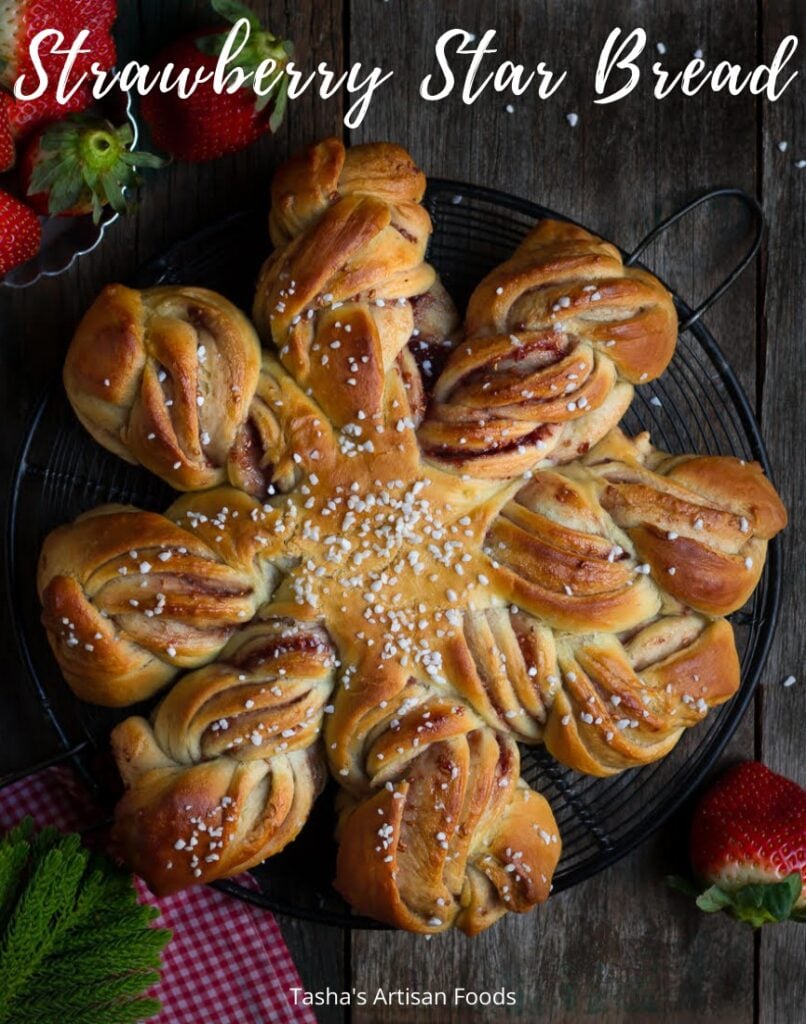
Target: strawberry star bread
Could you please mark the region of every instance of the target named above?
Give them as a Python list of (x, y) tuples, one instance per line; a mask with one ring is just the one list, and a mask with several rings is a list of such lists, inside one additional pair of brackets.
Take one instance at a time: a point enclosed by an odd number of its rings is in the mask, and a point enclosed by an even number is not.
[[(205, 546), (204, 557), (250, 587), (242, 626), (205, 617), (193, 625), (201, 639), (194, 671), (179, 678), (150, 716), (118, 724), (111, 739), (128, 790), (116, 812), (117, 850), (161, 893), (232, 874), (279, 850), (298, 833), (327, 773), (339, 787), (336, 887), (357, 911), (411, 931), (434, 933), (455, 927), (472, 934), (546, 899), (562, 849), (549, 803), (521, 777), (519, 744), (544, 744), (556, 759), (578, 771), (604, 776), (658, 759), (739, 686), (739, 664), (727, 615), (746, 600), (760, 577), (768, 541), (786, 522), (780, 501), (758, 466), (727, 458), (668, 455), (653, 448), (646, 434), (629, 440), (616, 426), (635, 386), (663, 372), (674, 350), (677, 323), (669, 293), (646, 272), (624, 268), (615, 248), (577, 228), (552, 222), (538, 225), (514, 257), (478, 287), (463, 329), (425, 253), (432, 224), (421, 203), (426, 181), (405, 151), (388, 143), (346, 148), (330, 139), (293, 158), (274, 177), (270, 229), (275, 248), (259, 275), (253, 318), (265, 350), (259, 376), (226, 455), (211, 432), (210, 459), (231, 486), (187, 494), (166, 514), (164, 530), (184, 530)], [(58, 566), (76, 600), (107, 612), (109, 625), (175, 671), (147, 612), (179, 585), (149, 548), (147, 574), (106, 545), (100, 515), (92, 538), (83, 519), (58, 535), (76, 539)], [(72, 686), (98, 671), (78, 621), (49, 612), (45, 624)], [(148, 596), (137, 616), (100, 598), (120, 559), (127, 566), (126, 591)], [(195, 365), (185, 354), (164, 367), (166, 389), (181, 366)], [(98, 396), (82, 413), (114, 423)], [(204, 592), (202, 572), (180, 587)], [(160, 426), (167, 438), (174, 428), (170, 406)], [(43, 593), (55, 585), (51, 560)]]

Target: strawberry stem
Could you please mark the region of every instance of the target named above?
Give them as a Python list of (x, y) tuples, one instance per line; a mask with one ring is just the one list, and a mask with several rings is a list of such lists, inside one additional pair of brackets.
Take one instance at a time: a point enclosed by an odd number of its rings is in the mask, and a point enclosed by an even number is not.
[(80, 115), (59, 123), (44, 131), (36, 144), (38, 149), (27, 191), (29, 195), (48, 194), (48, 212), (55, 215), (83, 207), (90, 207), (96, 224), (100, 219), (104, 206), (110, 205), (119, 213), (127, 209), (126, 190), (139, 184), (137, 168), (162, 166), (163, 161), (155, 155), (131, 151), (132, 130), (130, 125), (116, 127), (108, 122)]
[[(235, 24), (240, 18), (246, 18), (250, 27), (249, 37), (235, 59), (231, 63), (253, 79), (243, 87), (254, 89), (254, 76), (261, 64), (268, 60), (275, 61), (276, 73), (269, 89), (256, 97), (255, 109), (259, 114), (273, 100), (273, 107), (269, 122), (270, 130), (275, 133), (281, 123), (287, 106), (288, 92), (288, 79), (284, 69), (294, 51), (293, 44), (276, 36), (263, 28), (254, 12), (236, 0), (212, 0), (212, 8), (230, 24)], [(208, 56), (219, 56), (224, 47), (228, 32), (221, 31), (196, 39), (196, 47)]]
[(110, 169), (114, 166), (124, 148), (117, 136), (112, 132), (102, 129), (98, 130), (90, 130), (82, 134), (79, 141), (79, 158), (88, 166), (100, 172)]

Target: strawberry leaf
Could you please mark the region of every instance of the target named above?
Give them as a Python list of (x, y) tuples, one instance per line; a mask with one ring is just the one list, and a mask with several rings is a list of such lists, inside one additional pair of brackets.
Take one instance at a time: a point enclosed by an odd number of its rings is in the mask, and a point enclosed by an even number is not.
[(269, 126), (272, 133), (276, 133), (282, 123), (287, 106), (288, 96), (288, 80), (285, 75), (280, 83), (269, 120)]
[[(255, 110), (259, 115), (274, 100), (274, 104), (269, 123), (270, 131), (275, 132), (282, 121), (288, 101), (288, 80), (284, 69), (294, 51), (293, 43), (281, 39), (262, 27), (256, 16), (236, 0), (213, 0), (213, 8), (227, 20), (233, 23), (245, 16), (250, 23), (250, 35), (231, 64), (249, 77), (242, 87), (254, 92), (254, 77), (264, 61), (273, 60), (276, 73), (268, 90), (259, 95), (255, 94)], [(227, 38), (227, 31), (215, 31), (209, 35), (199, 37), (195, 41), (196, 49), (208, 56), (220, 57)]]
[(718, 912), (731, 906), (732, 901), (730, 895), (723, 890), (718, 885), (713, 885), (700, 894), (696, 899), (696, 903), (699, 908), (705, 912), (710, 913)]
[[(244, 18), (248, 21), (250, 30), (250, 43), (245, 47), (246, 51), (259, 37), (270, 34), (264, 32), (259, 17), (249, 8), (235, 0), (212, 0), (211, 6), (230, 26), (234, 26), (238, 21)], [(196, 47), (203, 53), (213, 56), (218, 56), (223, 49), (229, 30), (214, 31), (211, 35), (201, 37), (196, 40)]]
[(756, 927), (765, 923), (780, 922), (789, 918), (800, 895), (802, 884), (800, 872), (794, 872), (782, 881), (775, 883), (764, 883), (748, 885), (732, 893), (732, 913), (739, 920), (746, 921)]
[(31, 195), (47, 191), (60, 173), (60, 166), (55, 162), (43, 160), (37, 163), (32, 172), (28, 190), (28, 194)]
[(213, 34), (196, 39), (195, 45), (198, 50), (205, 55), (218, 57), (222, 52), (227, 33), (223, 32), (218, 32)]
[(104, 193), (108, 202), (116, 212), (122, 213), (126, 211), (127, 206), (125, 194), (118, 177), (112, 172), (106, 172), (101, 174), (100, 178)]
[(27, 191), (29, 195), (46, 194), (50, 214), (91, 209), (95, 223), (99, 221), (105, 205), (110, 205), (118, 212), (126, 211), (126, 190), (139, 184), (137, 168), (158, 168), (164, 163), (156, 155), (132, 151), (133, 132), (130, 125), (115, 127), (108, 122), (85, 116), (76, 116), (44, 131), (39, 139)]
[(78, 173), (74, 162), (69, 161), (60, 167), (49, 188), (48, 210), (52, 214), (57, 214), (76, 205), (80, 199), (84, 187), (81, 177)]
[[(288, 98), (289, 80), (285, 73), (280, 81), (272, 113), (269, 122), (269, 126), (272, 133), (276, 133), (280, 126), (284, 117), (287, 108)], [(286, 56), (286, 61), (292, 57), (294, 53), (294, 48), (293, 43), (289, 41), (285, 41), (282, 45)]]
[(250, 28), (254, 31), (261, 31), (261, 25), (258, 17), (250, 8), (236, 0), (212, 0), (211, 5), (214, 11), (230, 24), (233, 25), (242, 18), (246, 18), (250, 24)]
[(775, 923), (791, 919), (797, 921), (806, 920), (806, 908), (794, 909), (802, 891), (802, 878), (800, 872), (795, 871), (780, 882), (750, 884), (735, 890), (726, 890), (717, 885), (712, 885), (701, 892), (687, 879), (677, 876), (667, 876), (666, 881), (669, 886), (690, 896), (695, 896), (697, 907), (707, 913), (726, 911), (737, 920), (748, 923), (755, 927), (768, 923)]
[(136, 168), (147, 169), (159, 169), (165, 165), (165, 160), (155, 154), (139, 151), (135, 152), (125, 152), (120, 155), (120, 160), (124, 163)]

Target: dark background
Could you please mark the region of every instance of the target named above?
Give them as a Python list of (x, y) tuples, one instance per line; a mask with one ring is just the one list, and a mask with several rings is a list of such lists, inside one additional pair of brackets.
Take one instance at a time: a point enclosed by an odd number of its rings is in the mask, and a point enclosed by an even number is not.
[[(804, 467), (803, 354), (806, 176), (793, 162), (806, 154), (806, 83), (803, 79), (806, 14), (805, 0), (632, 0), (502, 0), (484, 3), (389, 0), (250, 0), (274, 31), (295, 40), (300, 65), (364, 63), (396, 72), (382, 88), (360, 130), (345, 133), (350, 142), (387, 138), (407, 146), (427, 173), (480, 183), (522, 195), (567, 214), (629, 249), (658, 220), (707, 187), (735, 184), (760, 197), (770, 226), (761, 259), (705, 319), (739, 375), (760, 420), (779, 487), (792, 515), (784, 541), (782, 617), (761, 686), (722, 762), (755, 756), (806, 784), (803, 721), (806, 697), (802, 668), (804, 601)], [(560, 896), (528, 917), (506, 920), (477, 940), (449, 934), (430, 941), (401, 933), (349, 933), (288, 920), (280, 921), (307, 987), (515, 990), (516, 1008), (455, 1012), (451, 1020), (578, 1022), (702, 1022), (794, 1024), (805, 1019), (804, 926), (789, 924), (753, 932), (720, 916), (706, 917), (662, 884), (664, 872), (679, 865), (684, 815), (611, 870)], [(203, 166), (176, 165), (150, 177), (136, 212), (113, 226), (101, 248), (64, 275), (17, 293), (0, 287), (0, 406), (4, 413), (0, 454), (6, 481), (33, 402), (61, 363), (73, 326), (104, 282), (129, 278), (139, 264), (200, 225), (265, 198), (272, 171), (292, 149), (327, 134), (342, 134), (342, 95), (325, 102), (311, 92), (294, 102), (279, 134), (234, 157)], [(435, 65), (432, 48), (441, 31), (498, 29), (499, 58), (570, 71), (558, 95), (542, 104), (532, 92), (516, 100), (485, 94), (472, 108), (455, 97), (434, 105), (418, 99), (418, 83)], [(803, 39), (794, 63), (801, 77), (778, 102), (703, 92), (692, 98), (653, 99), (648, 76), (657, 41), (667, 45), (666, 65), (679, 69), (699, 47), (709, 62), (727, 58), (751, 68), (771, 55), (789, 32)], [(739, 252), (747, 225), (731, 211), (712, 210), (690, 219), (645, 256), (647, 262), (689, 300), (701, 298)], [(57, 749), (32, 697), (10, 633), (8, 608), (2, 619), (5, 672), (0, 697), (0, 772), (33, 763)], [(124, 56), (148, 57), (177, 32), (206, 18), (204, 2), (121, 0), (119, 31)], [(645, 79), (632, 95), (614, 106), (593, 105), (594, 62), (611, 28), (646, 28), (651, 50), (641, 61)], [(446, 1010), (362, 1008), (353, 1010), (354, 1021), (447, 1021)], [(322, 1021), (344, 1020), (344, 1010), (321, 1011)], [(791, 673), (799, 682), (785, 690), (780, 682)], [(580, 116), (576, 129), (565, 120), (571, 110)]]

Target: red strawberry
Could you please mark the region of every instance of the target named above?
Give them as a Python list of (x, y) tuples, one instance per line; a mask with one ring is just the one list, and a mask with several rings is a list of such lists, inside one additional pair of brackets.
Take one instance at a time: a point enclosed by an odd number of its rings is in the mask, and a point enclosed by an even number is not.
[(162, 93), (153, 90), (142, 98), (141, 109), (156, 145), (178, 159), (192, 161), (210, 160), (246, 147), (267, 131), (276, 131), (282, 121), (287, 99), (287, 77), (281, 72), (293, 50), (292, 45), (263, 30), (257, 17), (235, 0), (212, 0), (212, 6), (229, 24), (216, 30), (196, 33), (178, 40), (161, 52), (152, 64), (154, 71), (160, 71), (168, 64), (189, 69), (191, 82), (196, 70), (213, 71), (231, 25), (245, 17), (250, 23), (250, 37), (234, 62), (246, 72), (253, 72), (263, 60), (272, 59), (277, 62), (276, 82), (269, 95), (258, 96), (248, 84), (233, 93), (216, 93), (211, 81), (203, 83), (188, 98), (182, 98), (177, 91)]
[(21, 182), (31, 206), (41, 214), (73, 216), (91, 213), (97, 224), (105, 204), (122, 213), (126, 208), (125, 190), (138, 184), (136, 168), (159, 167), (164, 162), (153, 154), (131, 151), (132, 129), (129, 124), (116, 128), (107, 121), (82, 115), (75, 116), (41, 130), (28, 143), (20, 165)]
[(9, 97), (7, 112), (9, 129), (15, 140), (24, 140), (40, 127), (59, 120), (72, 113), (79, 113), (87, 109), (93, 101), (90, 84), (79, 89), (64, 106), (57, 104), (50, 91), (34, 100), (18, 100), (13, 95)]
[(39, 220), (33, 210), (5, 191), (0, 190), (0, 274), (4, 274), (9, 270), (31, 259), (38, 253), (41, 240), (41, 230)]
[(16, 159), (16, 152), (15, 141), (11, 129), (9, 117), (9, 109), (11, 97), (0, 90), (0, 172), (4, 172), (13, 167)]
[(806, 790), (793, 781), (770, 770), (759, 762), (744, 762), (730, 769), (708, 790), (695, 810), (690, 839), (691, 860), (695, 873), (710, 886), (697, 899), (698, 906), (709, 913), (725, 909), (736, 918), (757, 927), (765, 923), (790, 919), (806, 921)]
[[(38, 81), (29, 50), (31, 41), (42, 29), (56, 29), (64, 35), (64, 47), (69, 46), (83, 28), (90, 32), (82, 47), (90, 52), (78, 54), (68, 80), (68, 89), (77, 83), (83, 74), (90, 72), (94, 62), (103, 70), (111, 68), (117, 56), (111, 32), (117, 13), (116, 0), (3, 0), (0, 4), (0, 83), (11, 91), (19, 75), (26, 75), (26, 87), (31, 90)], [(9, 109), (9, 122), (14, 135), (19, 138), (46, 122), (60, 119), (68, 113), (85, 110), (92, 100), (90, 78), (65, 105), (57, 104), (55, 96), (56, 84), (65, 62), (65, 54), (55, 55), (48, 53), (51, 44), (49, 40), (39, 51), (42, 64), (49, 76), (49, 86), (43, 95), (33, 100), (19, 100), (13, 97)]]

